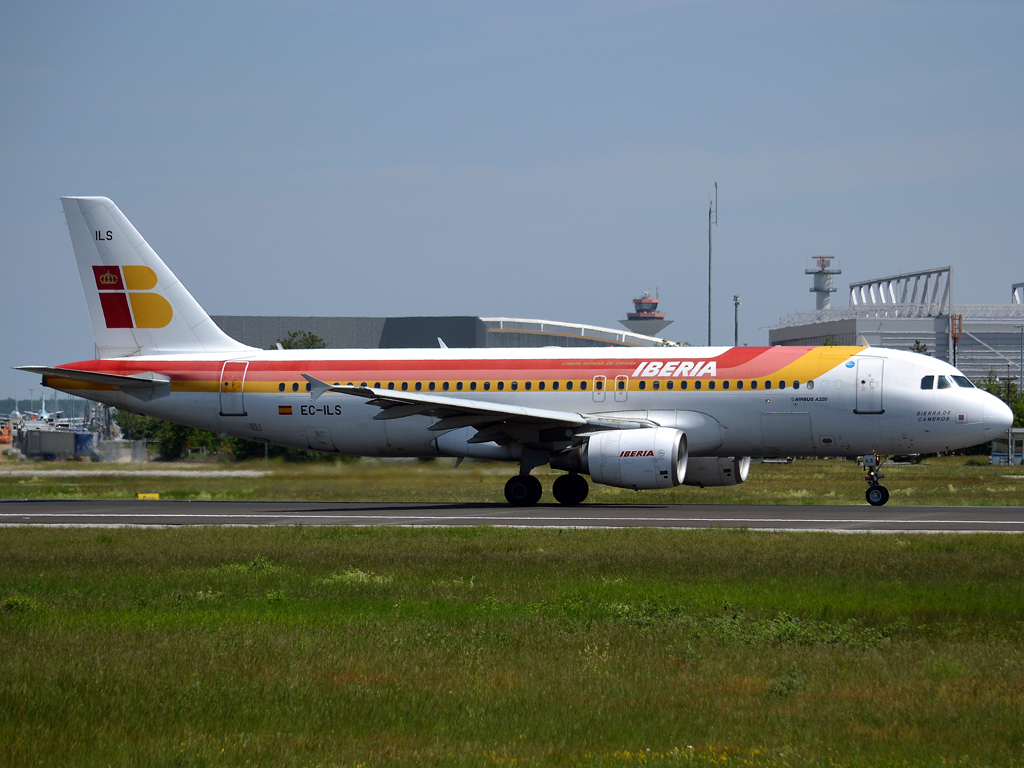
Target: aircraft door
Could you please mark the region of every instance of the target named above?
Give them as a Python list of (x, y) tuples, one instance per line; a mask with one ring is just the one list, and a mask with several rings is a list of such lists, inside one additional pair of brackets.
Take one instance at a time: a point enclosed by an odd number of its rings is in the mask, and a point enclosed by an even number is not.
[(884, 359), (875, 357), (857, 357), (856, 403), (855, 414), (884, 414), (882, 395), (883, 369)]
[(220, 416), (245, 416), (244, 399), (244, 383), (248, 365), (248, 361), (226, 361), (223, 365), (219, 384), (220, 396)]
[(626, 402), (628, 395), (629, 377), (625, 375), (620, 375), (615, 378), (614, 398), (616, 402)]
[(811, 414), (804, 412), (771, 412), (762, 414), (762, 430), (765, 456), (802, 456), (815, 455), (811, 426)]
[(604, 375), (594, 376), (593, 383), (593, 400), (596, 402), (604, 402), (606, 395), (607, 379)]

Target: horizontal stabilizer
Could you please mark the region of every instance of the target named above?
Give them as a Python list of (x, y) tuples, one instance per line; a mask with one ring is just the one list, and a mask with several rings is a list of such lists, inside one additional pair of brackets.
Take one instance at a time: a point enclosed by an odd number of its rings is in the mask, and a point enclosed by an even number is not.
[(139, 399), (148, 401), (170, 395), (170, 378), (165, 375), (149, 372), (128, 376), (54, 367), (34, 366), (22, 366), (15, 369), (43, 375), (43, 385), (61, 390), (60, 382), (52, 379), (64, 379), (79, 382), (109, 386)]

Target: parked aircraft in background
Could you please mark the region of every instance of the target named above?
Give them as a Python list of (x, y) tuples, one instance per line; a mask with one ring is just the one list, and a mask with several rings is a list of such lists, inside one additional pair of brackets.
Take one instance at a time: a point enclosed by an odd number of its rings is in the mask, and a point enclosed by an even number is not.
[(542, 497), (541, 483), (529, 473), (545, 463), (568, 472), (554, 481), (553, 496), (563, 504), (580, 504), (588, 494), (587, 474), (594, 482), (631, 489), (733, 485), (747, 480), (751, 456), (865, 456), (869, 470), (867, 500), (877, 506), (889, 499), (875, 468), (876, 456), (957, 450), (1004, 434), (1013, 420), (1009, 407), (975, 387), (951, 365), (917, 354), (878, 348), (840, 347), (579, 348), (384, 350), (262, 350), (242, 345), (221, 331), (115, 205), (103, 197), (62, 198), (100, 358), (57, 366), (26, 366), (21, 369), (43, 374), (43, 385), (116, 407), (232, 436), (284, 446), (353, 455), (474, 457), (519, 463), (519, 472), (506, 483), (505, 496), (512, 505), (532, 505)]

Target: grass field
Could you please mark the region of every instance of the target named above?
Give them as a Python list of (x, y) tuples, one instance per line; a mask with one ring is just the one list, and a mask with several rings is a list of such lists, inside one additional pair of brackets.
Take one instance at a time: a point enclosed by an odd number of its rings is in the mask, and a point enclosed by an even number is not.
[[(365, 459), (357, 462), (301, 464), (278, 462), (151, 464), (145, 466), (159, 469), (188, 468), (247, 469), (268, 471), (264, 477), (115, 478), (108, 475), (61, 477), (60, 468), (101, 470), (134, 469), (138, 465), (25, 463), (0, 462), (0, 498), (133, 498), (137, 492), (159, 492), (162, 498), (202, 500), (312, 500), (341, 501), (502, 502), (504, 482), (517, 470), (514, 465), (469, 461), (456, 470), (453, 460), (386, 462)], [(839, 504), (864, 504), (865, 472), (852, 461), (802, 460), (789, 465), (753, 463), (749, 481), (737, 487), (699, 489), (684, 486), (669, 490), (637, 492), (592, 484), (589, 502), (610, 503)], [(931, 505), (1019, 505), (1024, 503), (1024, 468), (988, 467), (983, 457), (946, 457), (927, 459), (923, 464), (884, 466), (884, 484), (892, 491), (890, 504)], [(550, 487), (557, 473), (540, 469), (534, 471), (546, 487), (543, 501), (551, 502)], [(4, 473), (11, 468), (21, 471), (39, 469), (35, 476), (11, 476)]]
[(2, 528), (0, 538), (0, 764), (125, 766), (504, 765), (1015, 765), (1024, 760), (1024, 537), (1004, 535), (841, 535), (736, 531), (299, 528), (88, 529)]

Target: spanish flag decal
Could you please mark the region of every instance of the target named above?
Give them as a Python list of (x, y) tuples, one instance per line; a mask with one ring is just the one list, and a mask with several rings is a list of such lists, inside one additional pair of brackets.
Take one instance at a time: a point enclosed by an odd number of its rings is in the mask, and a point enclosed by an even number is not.
[(285, 406), (285, 405), (278, 406), (278, 411), (279, 415), (293, 415), (293, 406), (289, 405)]

